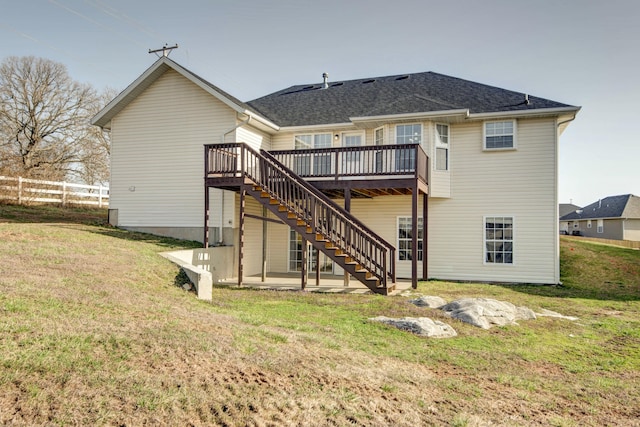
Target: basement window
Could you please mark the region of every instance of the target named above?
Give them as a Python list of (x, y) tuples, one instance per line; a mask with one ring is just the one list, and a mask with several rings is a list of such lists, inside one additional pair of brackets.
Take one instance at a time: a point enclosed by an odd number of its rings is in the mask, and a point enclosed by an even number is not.
[(513, 264), (514, 222), (513, 216), (492, 216), (484, 218), (484, 226), (485, 230), (484, 235), (485, 249), (484, 260), (485, 264)]
[[(412, 260), (412, 217), (398, 217), (398, 243), (397, 247), (398, 259), (400, 261), (408, 261)], [(422, 262), (423, 256), (423, 218), (418, 218), (417, 228), (418, 232), (417, 239), (417, 260)]]

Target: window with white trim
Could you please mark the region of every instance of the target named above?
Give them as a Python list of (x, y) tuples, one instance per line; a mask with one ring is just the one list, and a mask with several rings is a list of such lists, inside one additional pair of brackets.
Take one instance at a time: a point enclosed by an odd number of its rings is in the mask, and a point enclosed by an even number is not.
[(598, 219), (597, 222), (597, 233), (603, 233), (604, 231), (604, 220), (602, 219)]
[(484, 122), (484, 150), (491, 150), (512, 149), (516, 147), (516, 124), (515, 120), (510, 120), (506, 121)]
[[(293, 168), (296, 173), (303, 176), (307, 176), (311, 174), (322, 175), (330, 174), (331, 166), (331, 154), (302, 155), (297, 155), (294, 159), (294, 163)], [(307, 134), (294, 136), (294, 149), (299, 150), (319, 148), (330, 148), (332, 145), (332, 134), (327, 133), (321, 134)]]
[(375, 129), (374, 134), (374, 141), (375, 145), (384, 145), (384, 127), (380, 127)]
[[(421, 144), (422, 140), (422, 124), (408, 124), (404, 125), (396, 125), (396, 144)], [(396, 154), (396, 171), (412, 171), (415, 167), (415, 151), (412, 149), (407, 149), (405, 150), (398, 150)]]
[(484, 218), (484, 262), (494, 264), (513, 264), (514, 222), (513, 217), (507, 216), (492, 216)]
[(449, 126), (444, 124), (436, 124), (435, 153), (435, 169), (438, 170), (445, 171), (449, 169)]
[[(413, 235), (412, 230), (412, 217), (398, 217), (398, 260), (403, 261), (412, 260), (412, 239)], [(417, 218), (417, 228), (418, 232), (417, 239), (417, 260), (422, 262), (423, 256), (423, 238), (424, 234), (423, 229), (423, 218)]]

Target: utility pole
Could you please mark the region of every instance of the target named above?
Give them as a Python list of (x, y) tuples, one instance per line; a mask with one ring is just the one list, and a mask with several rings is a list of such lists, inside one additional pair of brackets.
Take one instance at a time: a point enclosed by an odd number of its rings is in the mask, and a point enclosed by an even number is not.
[(162, 56), (167, 57), (168, 57), (171, 51), (171, 50), (179, 48), (178, 47), (178, 43), (173, 46), (168, 46), (166, 43), (162, 48), (153, 50), (149, 49), (148, 54), (154, 53), (159, 57), (160, 57), (159, 52), (162, 52)]

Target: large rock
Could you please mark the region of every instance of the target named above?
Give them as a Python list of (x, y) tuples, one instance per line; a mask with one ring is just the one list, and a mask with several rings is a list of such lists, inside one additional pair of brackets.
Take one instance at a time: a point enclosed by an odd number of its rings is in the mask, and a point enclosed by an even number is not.
[(435, 308), (439, 308), (447, 304), (447, 301), (440, 297), (436, 296), (421, 296), (421, 297), (408, 301), (417, 306), (422, 307)]
[(525, 307), (517, 307), (509, 302), (499, 301), (493, 299), (479, 298), (466, 298), (451, 302), (441, 308), (447, 315), (473, 325), (484, 329), (488, 329), (495, 325), (503, 326), (504, 325), (517, 324), (516, 320), (528, 320), (536, 318), (535, 312)]
[(384, 323), (405, 331), (411, 332), (418, 335), (428, 337), (442, 338), (453, 337), (457, 335), (456, 331), (451, 326), (439, 321), (424, 317), (420, 318), (405, 317), (398, 319), (390, 318), (383, 316), (379, 316), (370, 320)]

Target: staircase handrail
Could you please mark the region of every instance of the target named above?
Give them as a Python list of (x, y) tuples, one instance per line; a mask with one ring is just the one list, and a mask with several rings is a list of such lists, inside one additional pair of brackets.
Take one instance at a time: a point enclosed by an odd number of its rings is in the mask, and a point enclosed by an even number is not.
[[(353, 258), (362, 264), (386, 286), (388, 276), (395, 282), (395, 247), (364, 224), (343, 208), (334, 202), (312, 185), (300, 177), (265, 150), (257, 151), (244, 143), (228, 143), (222, 144), (206, 145), (209, 149), (215, 147), (219, 150), (240, 149), (240, 158), (235, 157), (234, 171), (219, 171), (217, 172), (240, 174), (247, 177), (260, 186), (273, 198), (309, 221), (313, 234), (319, 230), (326, 234), (338, 233), (332, 236), (327, 234), (326, 238), (335, 237), (345, 244), (344, 250)], [(321, 212), (329, 211), (333, 217), (340, 222), (339, 227), (333, 228), (323, 224), (318, 216), (318, 204)], [(364, 243), (374, 247), (380, 252), (382, 256), (373, 256), (358, 244), (351, 241), (348, 232), (355, 233), (356, 240), (364, 239)], [(294, 187), (288, 188), (280, 178), (287, 180)], [(227, 151), (225, 155), (231, 155), (233, 151)], [(305, 202), (307, 195), (312, 197)], [(288, 200), (289, 196), (294, 196), (292, 200)]]

